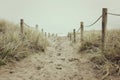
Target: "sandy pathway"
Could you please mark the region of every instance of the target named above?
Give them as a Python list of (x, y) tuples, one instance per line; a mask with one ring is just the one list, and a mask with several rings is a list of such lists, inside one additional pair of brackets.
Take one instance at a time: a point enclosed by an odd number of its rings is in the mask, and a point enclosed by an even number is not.
[(80, 54), (77, 53), (77, 49), (76, 51), (71, 44), (71, 42), (66, 39), (68, 38), (60, 37), (52, 41), (53, 44), (49, 47), (47, 49), (45, 53), (35, 54), (28, 57), (20, 62), (16, 63), (13, 65), (5, 66), (0, 69), (0, 80), (97, 80), (94, 76), (92, 68), (90, 68), (91, 64), (89, 60), (88, 61), (85, 57), (81, 57)]

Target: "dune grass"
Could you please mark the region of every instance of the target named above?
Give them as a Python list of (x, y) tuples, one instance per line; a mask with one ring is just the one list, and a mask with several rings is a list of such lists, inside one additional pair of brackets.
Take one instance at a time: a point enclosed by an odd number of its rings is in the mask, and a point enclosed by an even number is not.
[(95, 65), (94, 68), (95, 69), (97, 74), (95, 75), (98, 77), (102, 80), (106, 80), (110, 79), (111, 76), (120, 76), (120, 35), (119, 37), (120, 33), (120, 30), (109, 30), (107, 31), (106, 42), (105, 51), (106, 52), (102, 53), (101, 48), (101, 31), (88, 31), (84, 33), (84, 41), (83, 46), (80, 47), (80, 52), (89, 53), (93, 55), (90, 59), (94, 64)]
[(15, 60), (18, 61), (26, 57), (31, 54), (42, 52), (44, 52), (46, 47), (48, 44), (48, 43), (46, 39), (42, 33), (35, 29), (31, 28), (24, 27), (24, 34), (22, 34), (20, 33), (20, 29), (19, 25), (16, 25), (8, 21), (2, 20), (0, 20), (0, 65), (3, 65), (7, 63), (11, 60)]

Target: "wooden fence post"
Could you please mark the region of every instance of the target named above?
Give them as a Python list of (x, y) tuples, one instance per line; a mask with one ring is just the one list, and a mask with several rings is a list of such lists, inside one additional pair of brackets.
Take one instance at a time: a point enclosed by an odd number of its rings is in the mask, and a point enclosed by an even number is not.
[(83, 34), (84, 30), (84, 26), (82, 21), (80, 24), (82, 25), (80, 25), (81, 27), (81, 44), (83, 47), (83, 41), (84, 41), (83, 37), (84, 33)]
[(41, 30), (43, 34), (43, 29), (41, 29)]
[(38, 30), (38, 25), (36, 23), (36, 30)]
[(47, 37), (47, 33), (45, 31), (45, 37)]
[(75, 29), (73, 29), (73, 32), (74, 42), (76, 42), (76, 36)]
[(23, 28), (24, 20), (22, 18), (20, 21), (21, 33), (22, 35), (23, 33)]
[(107, 8), (103, 8), (102, 11), (102, 50), (104, 53), (105, 47), (106, 37), (106, 33), (107, 21)]
[(67, 35), (67, 36), (69, 40), (69, 31)]
[(69, 35), (70, 38), (70, 42), (72, 40), (72, 36), (70, 32), (69, 34), (70, 36)]
[(70, 38), (70, 33), (68, 31), (68, 35), (67, 36), (69, 40)]

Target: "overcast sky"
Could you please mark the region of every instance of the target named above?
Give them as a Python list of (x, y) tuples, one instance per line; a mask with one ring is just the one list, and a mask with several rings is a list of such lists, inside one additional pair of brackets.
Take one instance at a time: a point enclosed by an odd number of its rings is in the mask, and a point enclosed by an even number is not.
[[(26, 23), (32, 26), (35, 26), (37, 23), (39, 26), (39, 28), (43, 28), (44, 30), (44, 31), (52, 33), (62, 33), (64, 34), (73, 30), (71, 29), (78, 29), (80, 24), (79, 25), (80, 21), (84, 21), (84, 25), (88, 25), (95, 21), (102, 13), (102, 8), (108, 8), (108, 12), (115, 13), (120, 13), (120, 0), (0, 0), (0, 18), (8, 20), (17, 24), (22, 17)], [(108, 19), (108, 23), (107, 28), (120, 28), (120, 17), (118, 16), (110, 16), (109, 14)], [(101, 21), (98, 22), (98, 23), (93, 26), (89, 28), (86, 28), (86, 30), (95, 29), (101, 29)]]

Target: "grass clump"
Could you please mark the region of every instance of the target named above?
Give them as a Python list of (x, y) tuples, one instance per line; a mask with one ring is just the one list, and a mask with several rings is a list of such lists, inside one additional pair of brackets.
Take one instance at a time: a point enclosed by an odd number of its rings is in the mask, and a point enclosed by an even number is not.
[[(80, 47), (80, 51), (93, 50), (93, 53), (95, 51), (96, 53), (96, 49), (99, 48), (100, 48), (100, 39), (101, 41), (100, 36), (100, 32), (98, 31), (99, 32), (95, 31), (86, 31), (84, 35), (84, 40), (82, 46)], [(91, 33), (91, 34), (90, 35), (90, 33)]]
[(120, 30), (111, 30), (107, 31), (106, 41), (105, 46), (106, 44), (104, 53), (102, 53), (101, 48), (101, 32), (99, 31), (85, 32), (84, 38), (84, 42), (82, 47), (81, 45), (80, 51), (83, 51), (87, 53), (96, 53), (92, 55), (95, 55), (93, 56), (92, 56), (90, 60), (94, 63), (93, 69), (96, 71), (94, 72), (98, 74), (95, 75), (102, 80), (109, 80), (111, 78), (117, 80), (116, 77), (120, 78), (119, 75), (120, 77), (120, 39), (119, 34), (120, 36)]
[(3, 64), (3, 62), (6, 63), (10, 61), (10, 60), (14, 60), (18, 61), (22, 59), (31, 54), (35, 53), (44, 52), (46, 47), (48, 44), (47, 40), (45, 38), (38, 30), (31, 28), (24, 27), (24, 34), (21, 34), (20, 32), (20, 28), (19, 26), (4, 20), (0, 20), (0, 64)]

